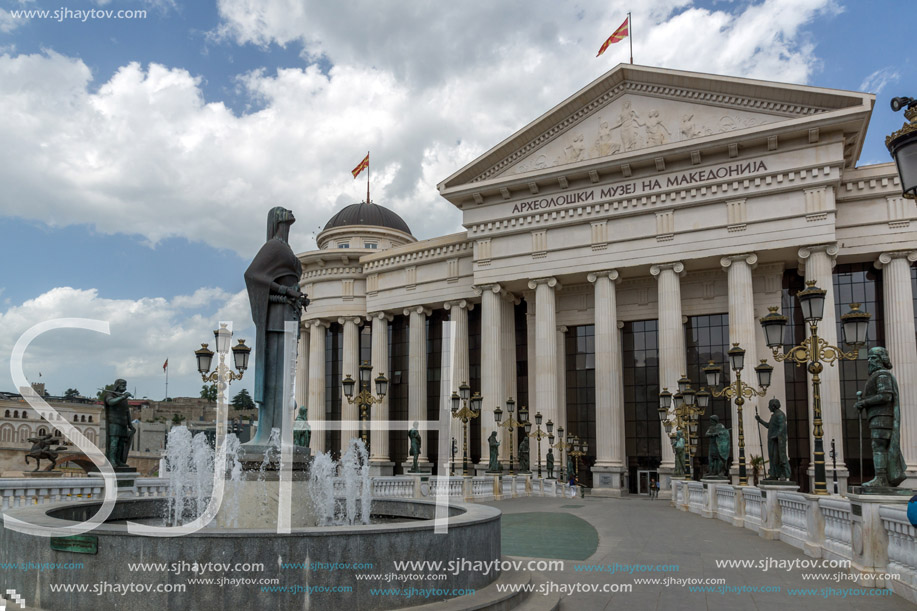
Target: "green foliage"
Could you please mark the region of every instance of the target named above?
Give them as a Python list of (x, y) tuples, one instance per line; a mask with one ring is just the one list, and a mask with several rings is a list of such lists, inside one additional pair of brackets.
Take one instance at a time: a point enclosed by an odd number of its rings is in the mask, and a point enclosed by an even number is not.
[(211, 402), (216, 402), (217, 398), (217, 387), (215, 383), (207, 385), (203, 385), (201, 390), (200, 397), (205, 399)]
[(186, 418), (182, 415), (180, 414), (175, 413), (177, 414), (173, 414), (172, 421), (173, 425), (179, 425)]
[(105, 385), (104, 389), (99, 390), (97, 394), (97, 399), (101, 401), (102, 400), (105, 393), (105, 391), (112, 390), (116, 387), (114, 383), (111, 384), (109, 384)]
[(63, 396), (66, 399), (74, 399), (79, 397), (80, 393), (77, 389), (73, 388), (68, 388), (65, 392)]
[(243, 388), (233, 398), (231, 402), (232, 408), (239, 410), (256, 408), (256, 406), (247, 389)]

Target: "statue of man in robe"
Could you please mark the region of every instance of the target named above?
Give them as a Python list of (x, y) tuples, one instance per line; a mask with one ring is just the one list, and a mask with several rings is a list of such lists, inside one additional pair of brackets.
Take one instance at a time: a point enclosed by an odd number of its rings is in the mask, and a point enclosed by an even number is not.
[(290, 226), (295, 220), (292, 212), (282, 207), (275, 207), (269, 211), (267, 219), (267, 239), (244, 274), (252, 315), (256, 330), (256, 353), (254, 394), (253, 399), (259, 405), (258, 428), (255, 436), (245, 446), (268, 446), (272, 429), (281, 429), (283, 418), (291, 413), (283, 398), (284, 377), (285, 322), (295, 322), (298, 336), (299, 323), (302, 311), (309, 301), (299, 288), (302, 271), (301, 263), (288, 243)]
[(730, 454), (730, 431), (723, 426), (719, 421), (719, 417), (713, 414), (710, 418), (711, 424), (705, 434), (709, 438), (708, 465), (711, 476), (718, 477), (726, 477), (727, 473), (727, 466)]
[(787, 453), (787, 434), (786, 415), (780, 409), (781, 405), (779, 399), (773, 398), (769, 403), (768, 407), (772, 414), (770, 420), (766, 422), (756, 413), (755, 417), (758, 423), (767, 428), (769, 469), (768, 478), (772, 480), (789, 480), (791, 473)]
[(865, 410), (868, 418), (875, 471), (875, 478), (863, 484), (864, 487), (879, 488), (896, 486), (906, 479), (905, 466), (900, 447), (900, 411), (898, 385), (894, 375), (889, 371), (892, 366), (887, 350), (883, 347), (872, 347), (868, 354), (868, 367), (869, 377), (859, 400), (854, 404), (858, 410)]

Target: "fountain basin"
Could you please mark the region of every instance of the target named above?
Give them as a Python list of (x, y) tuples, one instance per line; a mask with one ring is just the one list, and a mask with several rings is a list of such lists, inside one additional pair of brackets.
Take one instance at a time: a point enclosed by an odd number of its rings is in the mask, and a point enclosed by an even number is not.
[[(207, 528), (192, 535), (170, 538), (129, 535), (124, 520), (146, 521), (164, 515), (164, 499), (120, 499), (108, 521), (83, 537), (96, 537), (96, 555), (53, 550), (49, 539), (0, 528), (0, 563), (83, 563), (83, 569), (6, 570), (2, 587), (15, 589), (32, 608), (85, 610), (130, 607), (133, 611), (174, 609), (223, 610), (230, 608), (313, 609), (392, 609), (424, 604), (457, 596), (455, 590), (480, 590), (500, 576), (498, 571), (449, 570), (449, 562), (491, 563), (500, 559), (500, 511), (489, 506), (448, 503), (448, 532), (434, 534), (435, 503), (430, 501), (374, 499), (372, 515), (385, 519), (409, 519), (401, 522), (351, 526), (295, 528), (288, 534), (277, 534), (273, 529)], [(96, 512), (101, 503), (89, 501), (8, 510), (7, 515), (38, 525), (62, 526), (87, 519)], [(396, 569), (395, 561), (442, 561), (442, 570)], [(85, 585), (86, 592), (52, 592), (58, 584)], [(123, 587), (133, 587), (132, 593), (122, 595)]]

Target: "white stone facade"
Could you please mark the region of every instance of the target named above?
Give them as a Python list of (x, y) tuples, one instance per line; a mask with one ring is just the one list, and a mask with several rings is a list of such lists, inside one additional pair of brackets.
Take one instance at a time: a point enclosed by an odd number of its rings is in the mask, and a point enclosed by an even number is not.
[[(839, 263), (868, 263), (883, 272), (884, 333), (901, 389), (903, 452), (910, 471), (917, 475), (917, 356), (910, 266), (917, 256), (917, 212), (913, 201), (903, 199), (894, 163), (855, 167), (875, 100), (868, 94), (622, 65), (587, 86), (440, 183), (439, 193), (462, 212), (465, 232), (373, 250), (359, 248), (363, 236), (384, 235), (386, 228), (336, 228), (321, 250), (302, 254), (304, 290), (312, 300), (303, 323), (296, 391), (316, 427), (325, 417), (325, 327), (344, 321), (344, 359), (352, 367), (359, 324), (372, 326), (374, 376), (389, 372), (377, 362), (388, 354), (386, 342), (393, 315), (411, 319), (408, 389), (411, 420), (426, 417), (426, 342), (417, 326), (432, 312), (445, 309), (454, 325), (451, 389), (456, 389), (468, 371), (468, 311), (480, 308), (480, 391), (484, 397), (480, 443), (486, 469), (487, 436), (494, 427), (493, 411), (516, 386), (512, 303), (526, 300), (529, 410), (566, 427), (564, 345), (566, 328), (595, 324), (595, 377), (594, 486), (612, 495), (623, 488), (630, 457), (625, 450), (621, 328), (630, 321), (659, 321), (659, 386), (673, 390), (686, 367), (683, 325), (688, 316), (729, 313), (728, 339), (747, 349), (745, 380), (753, 381), (752, 367), (762, 358), (776, 366), (769, 395), (784, 401), (784, 366), (775, 364), (757, 320), (782, 302), (784, 272), (795, 269), (830, 292), (822, 336), (836, 346), (832, 267)], [(838, 370), (827, 367), (821, 382), (826, 448), (832, 437), (843, 441)], [(754, 419), (755, 406), (766, 415), (766, 401), (746, 403), (743, 421), (748, 454), (760, 453)], [(387, 436), (374, 430), (371, 449), (374, 463), (391, 466)], [(661, 443), (660, 474), (673, 466), (673, 454), (666, 439)], [(837, 469), (843, 487), (847, 473), (843, 443), (839, 443)], [(445, 410), (438, 422), (454, 436), (462, 433)], [(350, 249), (336, 250), (330, 242), (355, 236)], [(373, 418), (386, 419), (388, 402), (372, 408)], [(429, 457), (423, 444), (422, 460), (441, 461), (448, 447)], [(508, 437), (502, 432), (501, 460), (506, 464)], [(320, 435), (313, 435), (313, 451), (326, 449)], [(733, 412), (733, 455), (737, 448), (737, 418)], [(532, 439), (532, 468), (538, 461)]]

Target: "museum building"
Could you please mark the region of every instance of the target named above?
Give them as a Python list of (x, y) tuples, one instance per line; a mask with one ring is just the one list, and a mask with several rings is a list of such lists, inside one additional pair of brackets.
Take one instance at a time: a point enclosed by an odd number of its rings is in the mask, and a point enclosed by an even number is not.
[[(337, 213), (317, 236), (318, 250), (301, 254), (303, 291), (312, 299), (302, 323), (296, 385), (297, 403), (308, 406), (313, 432), (312, 449), (337, 451), (356, 431), (329, 426), (336, 421), (358, 421), (359, 409), (342, 395), (341, 380), (365, 360), (390, 380), (387, 396), (368, 410), (372, 421), (393, 424), (369, 432), (371, 461), (377, 475), (406, 472), (409, 424), (423, 421), (420, 461), (439, 473), (447, 472), (454, 438), (460, 474), (463, 443), (461, 423), (449, 413), (450, 396), (464, 381), (483, 396), (481, 415), (469, 423), (468, 453), (478, 473), (487, 469), (489, 434), (497, 429), (504, 470), (524, 433), (497, 427), (493, 412), (510, 398), (530, 412), (588, 443), (581, 477), (598, 495), (643, 492), (649, 476), (659, 474), (666, 486), (674, 465), (673, 451), (659, 417), (659, 393), (687, 375), (696, 389), (704, 385), (703, 367), (713, 360), (730, 377), (726, 353), (734, 342), (746, 350), (744, 381), (754, 384), (753, 366), (763, 358), (776, 368), (766, 397), (745, 402), (743, 420), (746, 457), (766, 455), (766, 434), (755, 422), (756, 411), (767, 419), (767, 400), (776, 396), (786, 410), (792, 476), (804, 491), (811, 490), (813, 435), (810, 381), (804, 367), (775, 361), (758, 321), (774, 306), (789, 318), (784, 348), (800, 343), (807, 335), (795, 294), (810, 280), (829, 292), (819, 334), (831, 345), (841, 345), (840, 318), (854, 301), (871, 316), (867, 346), (887, 346), (900, 387), (901, 443), (911, 486), (917, 484), (917, 343), (915, 339), (917, 228), (914, 200), (904, 199), (894, 163), (856, 167), (876, 97), (870, 94), (620, 64), (438, 184), (439, 194), (461, 211), (465, 232), (418, 241), (398, 214), (372, 202), (355, 203)], [(873, 476), (867, 429), (860, 449), (856, 393), (868, 378), (865, 358), (827, 365), (820, 378), (826, 452), (835, 441), (837, 475), (842, 487)], [(714, 414), (732, 431), (732, 473), (737, 471), (738, 418), (734, 403), (715, 397), (698, 423), (699, 444), (692, 462), (694, 477), (704, 474), (708, 446), (702, 434)], [(549, 442), (531, 440), (531, 469), (544, 462)], [(835, 463), (828, 459), (829, 483)]]

